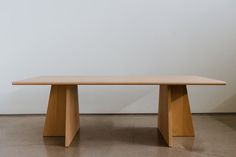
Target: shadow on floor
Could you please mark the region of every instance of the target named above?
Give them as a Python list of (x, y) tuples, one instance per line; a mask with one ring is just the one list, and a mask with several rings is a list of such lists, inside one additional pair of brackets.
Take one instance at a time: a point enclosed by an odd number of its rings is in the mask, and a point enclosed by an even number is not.
[(235, 113), (231, 113), (233, 114), (226, 114), (212, 115), (211, 117), (216, 120), (230, 128), (236, 131), (235, 114), (236, 115)]
[[(136, 145), (145, 145), (163, 147), (167, 147), (167, 145), (162, 137), (162, 136), (156, 127), (139, 127), (131, 128), (133, 127), (127, 128), (98, 128), (91, 126), (90, 127), (86, 126), (87, 127), (82, 127), (75, 137), (70, 147), (79, 146), (81, 142), (82, 143), (93, 143), (97, 145), (101, 144), (101, 145), (105, 143), (106, 144), (123, 143), (132, 143)], [(45, 145), (53, 145), (64, 146), (64, 137), (44, 137), (44, 141)]]
[[(211, 117), (227, 126), (233, 129), (234, 130), (236, 130), (236, 128), (235, 117), (236, 113), (227, 113), (225, 114), (220, 114), (212, 115)], [(230, 110), (234, 111), (236, 107), (236, 94), (234, 94), (222, 103), (217, 106), (217, 108), (215, 108), (215, 111), (220, 111), (218, 110), (222, 111), (227, 110), (231, 111)]]

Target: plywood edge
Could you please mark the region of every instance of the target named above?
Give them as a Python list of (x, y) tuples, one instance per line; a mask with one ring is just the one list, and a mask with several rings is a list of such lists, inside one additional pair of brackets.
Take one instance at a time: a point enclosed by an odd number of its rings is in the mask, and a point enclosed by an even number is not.
[(139, 83), (133, 82), (129, 83), (117, 82), (103, 82), (105, 83), (97, 82), (75, 82), (71, 83), (61, 82), (56, 83), (54, 82), (20, 82), (16, 81), (18, 82), (12, 82), (12, 85), (195, 85), (201, 85), (216, 86), (220, 86), (227, 85), (227, 83), (222, 81), (223, 82), (215, 83), (157, 83), (153, 82), (147, 83)]
[(30, 78), (12, 82), (12, 85), (226, 85), (226, 82), (224, 81), (199, 76), (183, 75), (175, 76), (170, 75), (171, 76), (118, 76), (46, 76), (32, 77)]

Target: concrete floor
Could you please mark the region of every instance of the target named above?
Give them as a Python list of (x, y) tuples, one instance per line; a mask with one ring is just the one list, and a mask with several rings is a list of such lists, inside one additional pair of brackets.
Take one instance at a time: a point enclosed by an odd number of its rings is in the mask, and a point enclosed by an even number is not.
[(64, 138), (59, 137), (43, 138), (42, 136), (42, 132), (44, 121), (44, 116), (0, 116), (0, 157), (48, 157), (46, 156), (55, 157), (117, 157), (189, 157), (236, 157), (236, 115), (194, 115), (193, 118), (196, 135), (196, 138), (174, 138), (174, 148), (168, 148), (163, 141), (157, 131), (156, 116), (150, 115), (129, 115), (97, 116), (81, 115), (81, 129), (79, 133), (72, 144), (70, 148), (64, 148)]

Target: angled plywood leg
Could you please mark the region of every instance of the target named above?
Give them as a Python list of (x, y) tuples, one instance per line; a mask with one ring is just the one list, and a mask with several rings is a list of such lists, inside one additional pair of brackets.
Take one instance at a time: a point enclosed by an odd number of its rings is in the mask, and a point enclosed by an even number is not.
[(71, 143), (74, 137), (78, 131), (79, 129), (79, 116), (78, 99), (78, 93), (77, 86), (68, 86), (66, 92), (66, 120), (65, 137), (65, 146), (68, 147)]
[(185, 85), (179, 86), (175, 85), (177, 86), (171, 86), (171, 104), (172, 122), (172, 135), (175, 136), (181, 136), (185, 137), (189, 136), (190, 137), (194, 136), (194, 130), (192, 120), (192, 116), (191, 112), (190, 107), (188, 96), (187, 89)]
[(167, 144), (169, 145), (167, 146), (172, 146), (173, 141), (172, 140), (172, 120), (170, 106), (171, 105), (170, 102), (171, 98), (170, 91), (171, 93), (169, 86), (165, 85), (161, 85), (160, 87), (159, 98), (158, 118), (158, 126), (159, 130)]
[(51, 88), (48, 105), (48, 108), (45, 121), (44, 127), (44, 131), (43, 135), (46, 136), (65, 136), (65, 118), (66, 100), (66, 96), (65, 98), (66, 92), (66, 86), (56, 86), (52, 85)]
[(194, 132), (191, 113), (189, 103), (187, 92), (187, 89), (185, 85), (175, 85), (171, 86), (167, 85), (161, 85), (160, 88), (159, 108), (158, 123), (158, 127), (164, 139), (168, 145), (168, 146), (172, 146), (173, 144), (173, 136), (194, 136)]
[(78, 94), (77, 85), (66, 86), (62, 85), (52, 85), (49, 100), (47, 113), (44, 127), (44, 131), (43, 135), (46, 136), (65, 136), (65, 146), (68, 147), (71, 143), (74, 137), (78, 131), (79, 129), (79, 115), (78, 98)]

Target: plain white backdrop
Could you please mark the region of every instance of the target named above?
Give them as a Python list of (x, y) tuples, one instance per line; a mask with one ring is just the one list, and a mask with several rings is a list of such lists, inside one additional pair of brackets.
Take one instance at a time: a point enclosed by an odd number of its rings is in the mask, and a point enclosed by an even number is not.
[[(189, 91), (192, 111), (196, 113), (209, 112), (236, 112), (236, 0), (230, 0), (110, 0), (6, 0), (0, 0), (0, 114), (42, 113), (46, 113), (49, 90), (49, 86), (12, 86), (11, 81), (39, 75), (151, 75), (172, 74), (199, 75), (223, 80), (227, 82), (227, 86), (218, 87), (190, 86)], [(81, 113), (157, 113), (158, 86), (83, 86), (79, 88), (80, 109)]]

